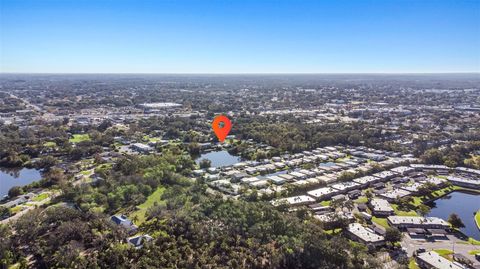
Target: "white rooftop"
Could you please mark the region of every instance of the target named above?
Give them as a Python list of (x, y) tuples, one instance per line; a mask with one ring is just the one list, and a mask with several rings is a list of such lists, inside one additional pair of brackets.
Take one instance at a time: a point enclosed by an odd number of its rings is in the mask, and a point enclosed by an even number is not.
[(318, 198), (323, 197), (323, 196), (332, 194), (337, 192), (337, 191), (330, 187), (325, 187), (317, 189), (307, 192), (307, 194), (313, 197)]
[(428, 251), (430, 252), (425, 252), (418, 254), (417, 258), (428, 264), (433, 268), (444, 269), (463, 269), (466, 268), (456, 263), (452, 262), (445, 258), (439, 255), (437, 252), (433, 251)]
[(348, 231), (361, 239), (366, 242), (373, 243), (384, 241), (385, 239), (384, 237), (375, 233), (369, 229), (365, 228), (365, 227), (358, 223), (350, 223), (347, 229)]

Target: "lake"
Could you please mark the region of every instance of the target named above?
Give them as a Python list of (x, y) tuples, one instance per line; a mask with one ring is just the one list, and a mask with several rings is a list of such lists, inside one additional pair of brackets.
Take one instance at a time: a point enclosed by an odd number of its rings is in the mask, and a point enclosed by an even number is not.
[(223, 151), (216, 151), (203, 154), (201, 154), (196, 160), (197, 165), (202, 159), (209, 159), (211, 162), (211, 167), (218, 167), (229, 166), (237, 163), (241, 161), (241, 157), (232, 155), (225, 150), (221, 150)]
[(40, 170), (23, 168), (24, 169), (16, 170), (9, 169), (7, 170), (0, 170), (0, 200), (4, 196), (8, 194), (9, 189), (15, 186), (22, 186), (27, 185), (33, 182), (41, 179), (41, 175)]
[(480, 195), (473, 194), (465, 192), (455, 191), (445, 196), (427, 204), (432, 208), (428, 216), (437, 217), (447, 220), (451, 213), (456, 213), (462, 220), (466, 227), (459, 230), (461, 230), (465, 234), (470, 237), (480, 240), (480, 231), (477, 227), (474, 218), (474, 212), (478, 211), (480, 207)]

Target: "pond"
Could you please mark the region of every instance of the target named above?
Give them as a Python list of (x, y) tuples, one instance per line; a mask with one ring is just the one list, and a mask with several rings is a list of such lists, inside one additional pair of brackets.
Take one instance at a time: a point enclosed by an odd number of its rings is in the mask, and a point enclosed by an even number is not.
[(0, 199), (7, 195), (10, 188), (14, 186), (22, 186), (27, 185), (33, 182), (41, 179), (41, 175), (40, 170), (23, 168), (24, 169), (16, 170), (9, 169), (7, 170), (0, 170)]
[(232, 155), (227, 151), (225, 150), (221, 150), (223, 151), (218, 151), (210, 152), (203, 154), (201, 154), (196, 160), (197, 165), (202, 159), (209, 159), (211, 162), (211, 167), (218, 167), (229, 166), (237, 163), (241, 161), (241, 157)]
[(466, 227), (460, 229), (464, 234), (477, 240), (480, 240), (480, 231), (477, 227), (474, 218), (474, 213), (479, 210), (480, 206), (480, 195), (465, 192), (455, 191), (434, 201), (426, 204), (432, 208), (428, 216), (437, 217), (447, 220), (451, 213), (456, 213), (462, 220)]

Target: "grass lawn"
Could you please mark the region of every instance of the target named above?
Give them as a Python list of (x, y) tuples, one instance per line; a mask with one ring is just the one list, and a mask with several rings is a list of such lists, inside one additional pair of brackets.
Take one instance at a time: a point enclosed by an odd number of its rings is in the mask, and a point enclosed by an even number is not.
[(412, 204), (417, 207), (421, 204), (423, 203), (423, 199), (420, 197), (413, 196), (413, 200), (414, 200)]
[(323, 201), (319, 203), (323, 206), (330, 206), (331, 202), (331, 200), (327, 200), (329, 201)]
[(89, 141), (90, 139), (89, 134), (74, 134), (72, 138), (69, 139), (69, 142), (74, 143), (78, 143), (84, 141)]
[(139, 209), (130, 215), (132, 220), (134, 217), (138, 217), (137, 218), (136, 224), (138, 225), (144, 222), (145, 220), (145, 214), (147, 211), (147, 209), (153, 206), (155, 202), (159, 203), (160, 204), (165, 202), (161, 200), (161, 197), (166, 188), (163, 187), (159, 187), (156, 191), (151, 194), (144, 203), (136, 207)]
[(434, 251), (443, 256), (444, 255), (448, 255), (453, 254), (453, 251), (448, 249), (435, 249)]
[(468, 242), (474, 245), (480, 245), (480, 241), (470, 237), (468, 240)]
[(111, 163), (103, 163), (105, 164), (101, 164), (95, 168), (99, 169), (109, 169), (113, 167), (113, 164)]
[(20, 268), (21, 264), (17, 262), (18, 263), (13, 264), (8, 267), (8, 269), (16, 269)]
[(145, 141), (155, 143), (161, 140), (161, 138), (157, 137), (151, 137), (147, 135), (143, 136), (143, 138)]
[(468, 252), (470, 255), (480, 254), (480, 249), (476, 250), (472, 250)]
[(451, 255), (454, 253), (452, 250), (446, 249), (435, 249), (437, 250), (433, 250), (443, 257), (449, 260), (453, 260), (452, 259)]
[(79, 172), (83, 175), (87, 176), (91, 174), (93, 172), (90, 170), (86, 170)]
[(32, 198), (33, 201), (38, 202), (43, 200), (49, 197), (49, 194), (47, 193), (43, 193), (39, 194), (40, 195), (33, 197), (35, 198)]
[(46, 147), (55, 147), (58, 145), (54, 142), (45, 142), (43, 145)]
[(366, 197), (361, 197), (355, 200), (353, 201), (358, 204), (359, 203), (366, 203), (368, 202), (368, 198)]
[(23, 206), (21, 205), (17, 205), (17, 206), (10, 208), (10, 212), (11, 214), (15, 214), (23, 210)]
[(388, 228), (389, 226), (386, 218), (380, 218), (373, 216), (372, 219), (372, 221), (379, 225), (384, 226), (382, 227)]
[(414, 258), (410, 258), (409, 264), (408, 267), (410, 269), (420, 269), (420, 268), (416, 263)]
[(325, 230), (326, 235), (327, 234), (331, 234), (329, 235), (336, 233), (334, 234), (338, 234), (340, 233), (342, 229), (340, 228), (336, 228), (338, 229)]
[(413, 210), (407, 211), (402, 211), (398, 209), (398, 205), (394, 204), (391, 205), (395, 212), (395, 215), (400, 216), (418, 216), (418, 214), (414, 211)]

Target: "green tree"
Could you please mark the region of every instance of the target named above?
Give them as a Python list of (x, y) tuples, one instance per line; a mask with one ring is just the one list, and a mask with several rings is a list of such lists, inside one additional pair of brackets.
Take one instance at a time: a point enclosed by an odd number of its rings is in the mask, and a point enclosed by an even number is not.
[(24, 193), (23, 189), (21, 189), (23, 188), (19, 186), (15, 186), (11, 188), (10, 188), (8, 192), (8, 196), (11, 197), (15, 197)]
[(387, 229), (386, 227), (385, 240), (393, 245), (393, 244), (402, 240), (403, 235), (400, 231), (400, 230), (394, 227), (388, 227)]
[(211, 161), (208, 159), (202, 159), (199, 163), (200, 168), (205, 169), (211, 167)]
[(456, 229), (465, 227), (464, 223), (463, 222), (459, 216), (455, 213), (453, 213), (449, 215), (448, 221), (452, 226), (453, 228), (457, 228)]
[(417, 209), (418, 213), (422, 216), (425, 217), (430, 211), (430, 207), (428, 207), (428, 206), (424, 204), (420, 204)]

